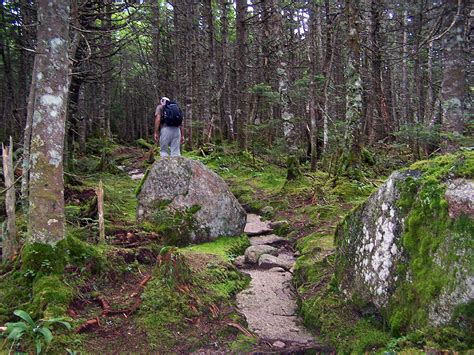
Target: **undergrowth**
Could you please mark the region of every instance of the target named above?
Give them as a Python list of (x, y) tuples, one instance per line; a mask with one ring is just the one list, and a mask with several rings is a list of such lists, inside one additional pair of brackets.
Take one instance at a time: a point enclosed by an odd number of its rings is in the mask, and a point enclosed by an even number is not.
[[(185, 332), (186, 327), (192, 320), (202, 316), (213, 318), (223, 316), (217, 311), (223, 304), (231, 302), (236, 293), (246, 287), (248, 279), (239, 272), (230, 264), (225, 262), (220, 258), (212, 258), (206, 263), (194, 268), (190, 266), (198, 256), (195, 252), (189, 252), (184, 254), (173, 248), (165, 247), (160, 254), (159, 260), (152, 279), (146, 288), (142, 296), (142, 305), (139, 312), (139, 323), (147, 333), (152, 348), (165, 351), (181, 341), (186, 343), (181, 332)], [(199, 346), (199, 344), (187, 344), (191, 346)]]

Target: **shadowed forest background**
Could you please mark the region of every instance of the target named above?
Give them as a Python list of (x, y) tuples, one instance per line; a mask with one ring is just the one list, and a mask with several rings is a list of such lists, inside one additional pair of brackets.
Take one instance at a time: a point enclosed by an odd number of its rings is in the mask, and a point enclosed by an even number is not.
[[(270, 151), (277, 157), (286, 151), (310, 158), (313, 171), (318, 161), (326, 168), (338, 169), (343, 162), (359, 160), (362, 148), (384, 143), (408, 144), (415, 159), (428, 156), (448, 138), (456, 145), (469, 128), (467, 117), (462, 118), (467, 109), (467, 75), (469, 37), (471, 29), (467, 8), (462, 1), (418, 1), (414, 3), (391, 1), (298, 1), (288, 2), (266, 1), (250, 2), (206, 1), (179, 1), (172, 2), (146, 1), (141, 4), (128, 3), (75, 1), (71, 3), (69, 59), (72, 63), (67, 108), (67, 167), (74, 169), (73, 158), (81, 153), (89, 137), (112, 137), (131, 142), (139, 138), (149, 138), (152, 130), (154, 111), (160, 96), (169, 96), (181, 105), (186, 117), (186, 149), (192, 149), (217, 140), (236, 141), (242, 149), (249, 149), (257, 154)], [(4, 141), (11, 135), (15, 144), (22, 145), (35, 47), (37, 15), (35, 2), (26, 1), (3, 1), (2, 5), (1, 53), (2, 57), (1, 136)]]
[[(169, 1), (1, 0), (0, 12), (0, 139), (2, 143), (4, 189), (0, 192), (2, 231), (0, 278), (0, 339), (0, 350), (73, 353), (222, 351), (226, 352), (307, 351), (336, 352), (466, 350), (473, 349), (473, 299), (466, 296), (465, 280), (472, 280), (473, 186), (474, 169), (471, 70), (473, 11), (466, 0), (175, 0)], [(284, 270), (292, 284), (293, 305), (313, 340), (304, 345), (256, 336), (235, 301), (253, 283), (244, 271), (252, 241), (247, 235), (226, 236), (196, 246), (188, 234), (196, 229), (195, 217), (203, 205), (174, 210), (165, 203), (154, 205), (147, 220), (136, 219), (149, 175), (157, 174), (158, 158), (153, 139), (155, 107), (163, 95), (179, 103), (184, 115), (184, 161), (217, 173), (237, 198), (242, 221), (253, 212), (265, 218), (279, 249), (272, 252), (290, 255)], [(366, 288), (354, 275), (376, 264), (364, 277), (367, 282), (387, 278), (395, 280), (388, 288)], [(391, 301), (377, 304), (380, 295)], [(379, 239), (369, 241), (370, 232)]]

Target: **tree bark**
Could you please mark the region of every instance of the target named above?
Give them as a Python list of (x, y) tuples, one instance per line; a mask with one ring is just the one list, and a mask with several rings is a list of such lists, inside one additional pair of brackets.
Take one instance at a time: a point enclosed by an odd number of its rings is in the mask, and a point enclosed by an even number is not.
[(69, 82), (69, 4), (61, 0), (38, 0), (38, 20), (37, 45), (35, 58), (34, 83), (34, 98), (31, 138), (31, 166), (29, 180), (29, 207), (28, 236), (30, 244), (36, 242), (54, 244), (64, 237), (64, 196), (63, 163), (65, 124)]
[(465, 70), (466, 66), (466, 55), (464, 51), (465, 9), (465, 0), (447, 0), (447, 16), (449, 20), (455, 22), (443, 38), (442, 42), (443, 46), (443, 78), (441, 86), (442, 114), (442, 132), (453, 135), (442, 143), (442, 150), (445, 152), (454, 152), (459, 148), (460, 144), (459, 139), (464, 132), (465, 126), (464, 110), (465, 108), (465, 99), (467, 87)]
[(270, 0), (272, 32), (274, 37), (274, 44), (273, 48), (276, 58), (276, 76), (278, 80), (278, 85), (279, 101), (281, 112), (282, 126), (287, 152), (287, 180), (292, 180), (297, 178), (301, 173), (299, 169), (299, 161), (297, 156), (298, 150), (297, 139), (297, 135), (295, 123), (295, 116), (292, 111), (289, 93), (289, 82), (288, 63), (284, 53), (288, 53), (284, 33), (284, 25), (282, 15), (279, 8), (274, 0)]
[(347, 104), (346, 119), (348, 127), (345, 138), (346, 144), (346, 151), (351, 153), (347, 164), (358, 163), (360, 159), (361, 149), (361, 131), (363, 126), (362, 117), (362, 82), (360, 70), (360, 45), (359, 38), (360, 38), (358, 1), (356, 0), (346, 0), (346, 13), (349, 29), (349, 55), (347, 69)]
[(235, 117), (237, 124), (237, 137), (239, 146), (243, 149), (247, 149), (248, 145), (248, 106), (246, 87), (247, 57), (247, 50), (248, 34), (246, 22), (247, 14), (247, 2), (244, 0), (236, 0), (236, 49), (237, 85), (236, 89), (237, 97), (237, 102), (235, 112)]
[(5, 182), (6, 192), (5, 202), (7, 217), (6, 226), (6, 230), (3, 235), (2, 250), (2, 255), (3, 261), (11, 260), (18, 254), (19, 248), (19, 242), (17, 238), (16, 217), (15, 213), (16, 199), (14, 181), (15, 181), (13, 165), (13, 142), (11, 136), (9, 146), (4, 147), (2, 142), (3, 164), (3, 173)]

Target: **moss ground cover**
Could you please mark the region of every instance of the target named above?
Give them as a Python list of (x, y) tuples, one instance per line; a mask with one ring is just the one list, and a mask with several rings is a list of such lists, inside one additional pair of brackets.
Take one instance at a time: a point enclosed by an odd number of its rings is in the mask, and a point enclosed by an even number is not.
[[(163, 248), (153, 279), (147, 287), (142, 297), (143, 302), (140, 309), (138, 323), (145, 329), (153, 349), (165, 351), (179, 344), (188, 350), (206, 345), (210, 337), (215, 337), (209, 322), (213, 318), (223, 324), (225, 320), (230, 321), (231, 313), (226, 313), (225, 309), (232, 304), (233, 297), (248, 284), (249, 280), (223, 258), (228, 254), (214, 253), (222, 244), (222, 240), (208, 243), (198, 252), (189, 248), (181, 251), (173, 248)], [(203, 328), (197, 329), (189, 326), (199, 320), (202, 324)], [(196, 332), (201, 332), (201, 337), (196, 337)], [(223, 334), (225, 339), (228, 334)]]

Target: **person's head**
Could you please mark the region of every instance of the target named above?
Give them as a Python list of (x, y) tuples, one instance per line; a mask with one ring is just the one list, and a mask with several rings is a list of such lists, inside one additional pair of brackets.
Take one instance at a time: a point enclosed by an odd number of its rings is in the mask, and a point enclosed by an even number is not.
[(163, 97), (160, 99), (160, 103), (163, 105), (165, 105), (171, 100), (167, 97)]

